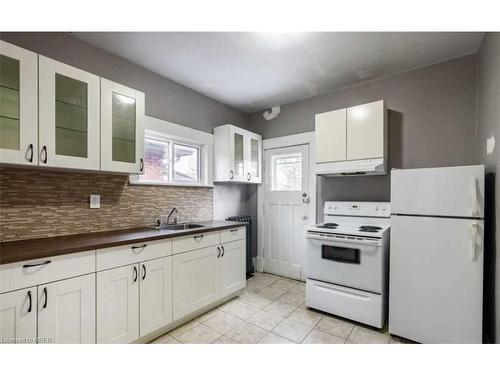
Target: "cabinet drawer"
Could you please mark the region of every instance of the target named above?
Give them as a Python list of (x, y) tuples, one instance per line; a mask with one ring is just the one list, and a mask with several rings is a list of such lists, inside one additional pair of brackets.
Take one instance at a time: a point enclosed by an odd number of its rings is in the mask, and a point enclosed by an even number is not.
[(173, 254), (182, 253), (188, 251), (216, 245), (220, 243), (220, 231), (214, 231), (212, 232), (200, 233), (178, 237), (173, 239)]
[(243, 227), (231, 228), (233, 229), (222, 230), (220, 233), (220, 237), (221, 243), (229, 242), (238, 240), (245, 239), (246, 235), (246, 227), (242, 226)]
[(43, 258), (33, 260), (0, 265), (0, 294), (9, 291), (47, 283), (59, 280), (95, 272), (95, 251), (82, 252), (59, 256)]
[(172, 255), (172, 239), (167, 239), (165, 240), (152, 241), (120, 246), (97, 250), (96, 257), (96, 263), (97, 271), (108, 269), (149, 260), (166, 256)]

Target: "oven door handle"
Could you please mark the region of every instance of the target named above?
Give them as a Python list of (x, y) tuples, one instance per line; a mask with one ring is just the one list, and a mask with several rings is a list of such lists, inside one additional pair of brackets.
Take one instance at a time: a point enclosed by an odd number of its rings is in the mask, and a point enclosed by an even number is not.
[[(331, 237), (308, 234), (307, 233), (306, 238), (306, 239), (311, 240), (315, 240), (325, 242), (347, 243), (351, 244), (371, 246), (377, 246), (378, 248), (378, 239), (366, 239), (360, 240), (355, 238), (353, 239), (345, 238)], [(362, 250), (364, 249), (359, 249)]]

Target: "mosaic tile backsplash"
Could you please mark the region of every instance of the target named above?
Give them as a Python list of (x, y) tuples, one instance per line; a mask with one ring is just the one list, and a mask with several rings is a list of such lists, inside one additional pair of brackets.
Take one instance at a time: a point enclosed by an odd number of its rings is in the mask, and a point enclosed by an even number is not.
[[(117, 175), (90, 173), (54, 171), (31, 169), (0, 167), (0, 241), (6, 241), (71, 234), (129, 228), (153, 225), (155, 219), (160, 215), (165, 216), (173, 206), (178, 207), (178, 221), (212, 220), (213, 188), (130, 185), (126, 175)], [(101, 194), (101, 209), (89, 209), (89, 194)]]

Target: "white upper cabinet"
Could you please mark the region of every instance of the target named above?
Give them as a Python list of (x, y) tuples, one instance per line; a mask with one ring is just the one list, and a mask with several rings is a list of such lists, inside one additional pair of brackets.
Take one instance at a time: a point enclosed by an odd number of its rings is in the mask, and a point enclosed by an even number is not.
[(347, 108), (347, 159), (350, 160), (362, 159), (381, 158), (385, 156), (385, 146), (387, 134), (386, 127), (387, 116), (384, 115), (385, 109), (383, 100), (375, 102)]
[(45, 166), (92, 170), (100, 170), (99, 128), (100, 122), (99, 116), (100, 77), (40, 55), (39, 60), (39, 166)]
[(38, 131), (38, 92), (37, 88), (38, 82), (37, 76), (38, 58), (37, 54), (0, 40), (0, 163), (37, 165), (38, 159), (37, 135)]
[(138, 91), (113, 82), (105, 79), (101, 79), (101, 170), (104, 171), (128, 173), (143, 173), (144, 169), (144, 128), (145, 106), (145, 94)]
[(315, 174), (326, 175), (349, 175), (382, 174), (386, 173), (387, 161), (388, 122), (387, 109), (383, 100), (379, 101), (318, 114), (315, 117), (316, 159)]
[(214, 158), (215, 182), (261, 183), (262, 179), (262, 136), (237, 127), (232, 125), (224, 125), (214, 128), (215, 141), (214, 142)]
[(317, 114), (315, 115), (316, 162), (319, 163), (346, 160), (347, 156), (346, 140), (347, 126), (346, 120), (347, 118), (347, 111), (345, 108), (338, 110)]

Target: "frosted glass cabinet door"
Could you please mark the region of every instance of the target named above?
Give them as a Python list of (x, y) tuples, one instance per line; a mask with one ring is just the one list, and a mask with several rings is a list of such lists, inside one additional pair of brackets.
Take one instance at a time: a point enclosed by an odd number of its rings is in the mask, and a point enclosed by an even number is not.
[(38, 96), (37, 87), (37, 68), (38, 56), (34, 53), (0, 40), (0, 163), (37, 165), (37, 138), (38, 122), (37, 113), (38, 107), (37, 100)]
[(230, 133), (230, 140), (231, 164), (230, 177), (232, 181), (239, 181), (244, 182), (246, 179), (246, 167), (245, 163), (246, 145), (245, 139), (244, 132), (239, 132), (237, 128), (232, 127)]
[(261, 173), (262, 159), (262, 138), (257, 135), (250, 134), (247, 135), (247, 155), (246, 159), (248, 164), (246, 176), (247, 182), (254, 183), (261, 183), (262, 179)]
[(101, 78), (101, 170), (105, 171), (129, 173), (135, 173), (139, 174), (144, 172), (144, 161), (143, 157), (144, 143), (144, 132), (143, 123), (144, 117), (145, 95), (141, 92)]
[(40, 55), (39, 58), (39, 165), (43, 166), (72, 168), (92, 170), (99, 170), (99, 94), (99, 77)]

